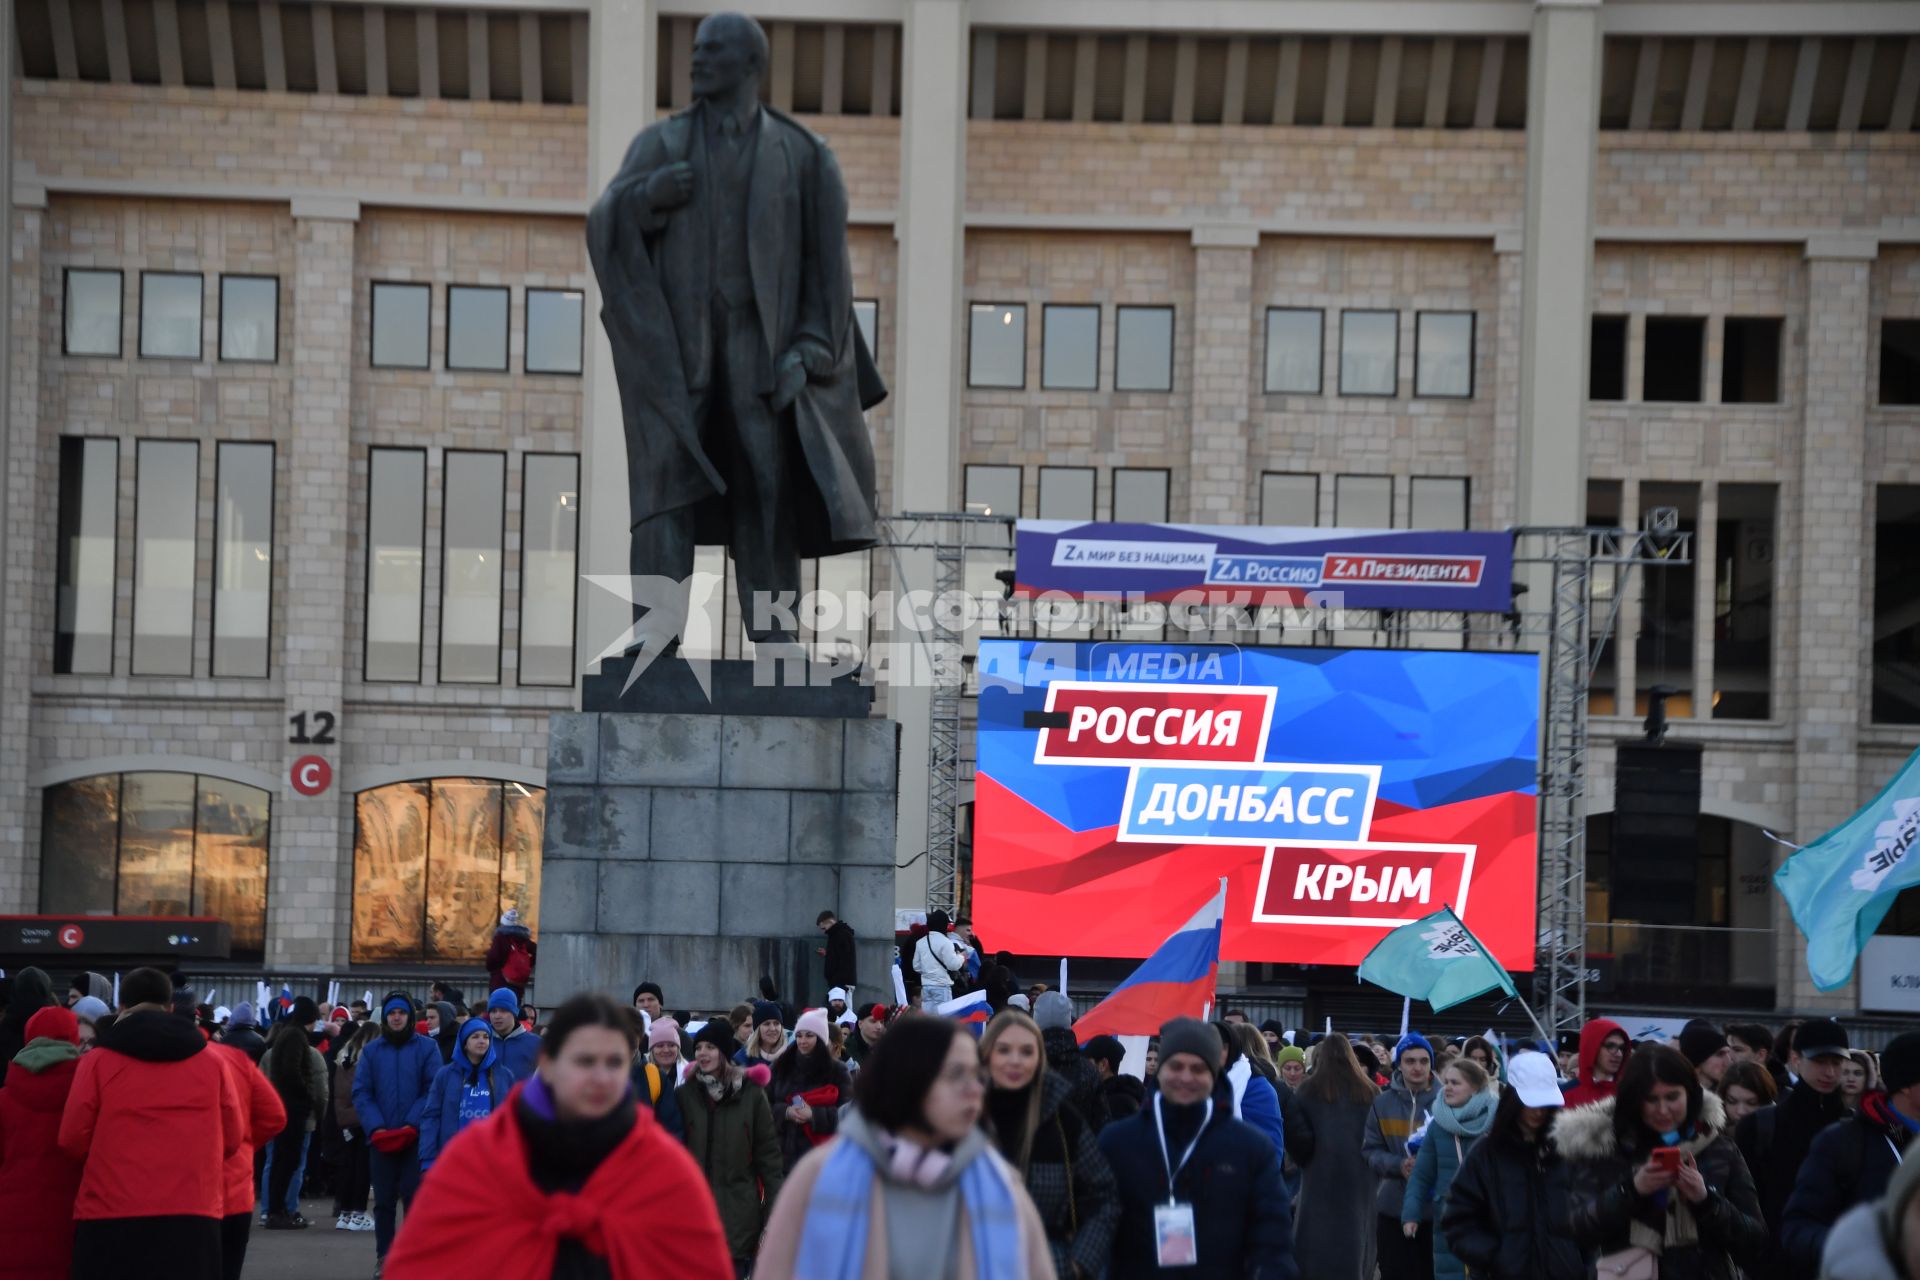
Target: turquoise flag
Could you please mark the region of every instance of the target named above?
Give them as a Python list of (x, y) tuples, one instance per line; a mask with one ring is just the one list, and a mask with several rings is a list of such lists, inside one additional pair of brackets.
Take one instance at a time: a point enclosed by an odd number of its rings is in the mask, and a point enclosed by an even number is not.
[(1359, 967), (1358, 977), (1397, 994), (1426, 1001), (1437, 1012), (1497, 989), (1510, 996), (1518, 996), (1511, 978), (1447, 906), (1440, 911), (1394, 929), (1370, 951)]
[(1900, 890), (1920, 883), (1920, 858), (1910, 856), (1920, 844), (1920, 750), (1915, 753), (1875, 798), (1840, 826), (1794, 852), (1774, 875), (1774, 882), (1789, 905), (1795, 923), (1806, 938), (1808, 970), (1816, 985), (1826, 991), (1847, 983), (1861, 949), (1886, 914)]

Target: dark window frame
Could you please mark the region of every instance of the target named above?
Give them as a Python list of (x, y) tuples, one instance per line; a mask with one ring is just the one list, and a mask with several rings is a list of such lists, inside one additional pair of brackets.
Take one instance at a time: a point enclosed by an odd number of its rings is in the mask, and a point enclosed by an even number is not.
[[(514, 601), (521, 626), (516, 645), (515, 687), (542, 688), (571, 688), (578, 682), (579, 578), (581, 523), (584, 512), (583, 491), (583, 458), (579, 452), (545, 451), (526, 451), (521, 454), (521, 523), (519, 557), (520, 566)], [(571, 579), (572, 591), (568, 651), (574, 655), (569, 665), (572, 674), (565, 682), (529, 681), (523, 678), (525, 650), (524, 632), (527, 558), (526, 529), (529, 462), (535, 458), (570, 458), (574, 463), (576, 500), (581, 501), (581, 509), (575, 513), (573, 547), (575, 572)], [(505, 606), (505, 594), (503, 590), (503, 613)]]
[[(62, 356), (83, 359), (124, 359), (125, 289), (125, 270), (118, 268), (104, 268), (65, 266), (62, 270), (62, 305), (61, 340)], [(71, 276), (76, 272), (93, 275), (111, 274), (118, 278), (117, 291), (119, 299), (119, 320), (115, 327), (115, 347), (112, 353), (76, 352), (69, 349), (68, 342), (70, 327), (71, 293)]]
[(962, 468), (962, 487), (961, 498), (963, 511), (970, 503), (966, 496), (968, 489), (968, 474), (974, 469), (1012, 470), (1019, 480), (1015, 486), (1016, 500), (1016, 510), (1011, 514), (1016, 519), (1024, 516), (1024, 464), (990, 463), (963, 463)]
[(1078, 517), (1057, 517), (1044, 515), (1044, 486), (1047, 472), (1084, 472), (1091, 476), (1089, 511), (1083, 522), (1096, 522), (1098, 517), (1099, 479), (1098, 468), (1090, 465), (1068, 464), (1061, 465), (1045, 464), (1039, 467), (1036, 479), (1036, 519), (1078, 519)]
[[(277, 533), (277, 485), (279, 455), (275, 441), (226, 440), (215, 442), (213, 578), (210, 585), (209, 608), (210, 641), (209, 669), (210, 678), (244, 679), (268, 679), (272, 676), (274, 644), (274, 574), (279, 548)], [(269, 461), (268, 523), (269, 541), (268, 597), (266, 645), (266, 668), (258, 675), (223, 675), (218, 668), (218, 604), (220, 592), (219, 559), (221, 548), (222, 516), (220, 500), (222, 452), (229, 445), (267, 448)]]
[(198, 513), (199, 491), (199, 461), (203, 442), (198, 439), (184, 440), (170, 437), (138, 436), (133, 440), (134, 492), (131, 531), (132, 574), (129, 598), (130, 633), (129, 676), (151, 679), (193, 679), (198, 653), (198, 611), (194, 610), (193, 627), (189, 643), (190, 660), (187, 672), (152, 673), (139, 671), (136, 658), (139, 650), (139, 631), (138, 594), (140, 579), (140, 512), (142, 497), (140, 446), (146, 443), (191, 445), (195, 451), (194, 484), (194, 575), (196, 597), (198, 582), (198, 539), (200, 528)]
[[(584, 376), (586, 322), (585, 289), (527, 286), (523, 292), (523, 347), (522, 374), (536, 377), (568, 377), (579, 378)], [(532, 343), (531, 301), (535, 294), (577, 295), (581, 300), (581, 328), (579, 352), (580, 366), (571, 370), (553, 369), (535, 370), (529, 366)], [(511, 316), (511, 298), (509, 304), (509, 328)]]
[(861, 303), (870, 303), (874, 310), (873, 339), (869, 349), (869, 355), (877, 369), (881, 364), (880, 349), (881, 319), (881, 300), (877, 297), (863, 297), (857, 296), (852, 299), (855, 309), (855, 326), (858, 327), (857, 310)]
[[(280, 276), (258, 273), (222, 273), (218, 275), (220, 315), (218, 363), (277, 365), (279, 355), (281, 285)], [(271, 280), (274, 285), (274, 302), (273, 351), (270, 357), (229, 357), (225, 352), (226, 281), (235, 280)]]
[[(507, 285), (467, 284), (448, 282), (443, 287), (446, 320), (442, 367), (445, 372), (511, 374), (511, 328), (512, 288)], [(506, 312), (502, 329), (500, 360), (498, 365), (457, 365), (453, 363), (455, 302), (453, 297), (456, 291), (480, 293), (498, 293), (506, 295)], [(582, 354), (584, 366), (584, 338)], [(582, 309), (584, 325), (584, 299)]]
[[(1477, 311), (1452, 309), (1415, 310), (1415, 358), (1412, 399), (1474, 400), (1477, 392), (1477, 376), (1478, 340)], [(1421, 366), (1420, 353), (1422, 322), (1428, 316), (1464, 316), (1468, 319), (1467, 390), (1463, 393), (1423, 392), (1420, 387)]]
[[(1172, 469), (1168, 467), (1140, 467), (1127, 466), (1110, 468), (1108, 488), (1109, 492), (1108, 511), (1112, 520), (1119, 523), (1122, 519), (1117, 510), (1119, 477), (1122, 473), (1133, 474), (1159, 475), (1162, 479), (1163, 514), (1160, 520), (1143, 523), (1167, 523), (1171, 515), (1171, 483)], [(1096, 513), (1098, 495), (1096, 491)]]
[[(1322, 490), (1322, 475), (1317, 472), (1298, 472), (1263, 469), (1260, 474), (1260, 487), (1258, 491), (1261, 503), (1259, 518), (1262, 527), (1305, 527), (1322, 528), (1318, 523), (1319, 498)], [(1314, 524), (1310, 526), (1276, 526), (1267, 524), (1264, 506), (1265, 488), (1265, 481), (1268, 476), (1284, 476), (1310, 479), (1313, 483), (1313, 506)]]
[[(1666, 405), (1704, 404), (1706, 395), (1706, 369), (1708, 316), (1687, 314), (1649, 314), (1644, 318), (1642, 337), (1642, 379), (1640, 403)], [(1655, 398), (1649, 394), (1648, 388), (1650, 369), (1649, 353), (1653, 350), (1652, 331), (1654, 327), (1681, 324), (1697, 327), (1699, 346), (1698, 360), (1694, 371), (1695, 383), (1695, 394), (1691, 399)]]
[(421, 479), (420, 502), (421, 520), (419, 540), (422, 568), (418, 607), (420, 616), (415, 674), (411, 680), (369, 676), (368, 671), (370, 652), (370, 626), (372, 611), (372, 571), (374, 566), (373, 511), (369, 501), (363, 527), (363, 589), (361, 601), (362, 660), (360, 667), (360, 682), (378, 685), (418, 685), (424, 682), (425, 615), (427, 593), (426, 560), (427, 497), (430, 493), (431, 461), (429, 450), (423, 446), (391, 446), (373, 445), (368, 448), (368, 475), (366, 490), (371, 495), (375, 455), (383, 452), (419, 454), (421, 461)]
[(1415, 491), (1423, 483), (1444, 482), (1461, 484), (1462, 522), (1460, 531), (1470, 530), (1472, 526), (1472, 511), (1473, 483), (1471, 475), (1416, 475), (1408, 478), (1408, 510), (1409, 528), (1416, 529), (1421, 528), (1414, 519)]
[[(1396, 400), (1400, 398), (1399, 387), (1398, 358), (1400, 347), (1399, 321), (1402, 313), (1398, 309), (1371, 307), (1367, 308), (1343, 308), (1340, 312), (1341, 321), (1339, 354), (1338, 397), (1345, 398)], [(1345, 327), (1348, 315), (1390, 315), (1394, 317), (1394, 346), (1391, 361), (1393, 372), (1393, 389), (1385, 392), (1348, 391), (1345, 380)]]
[[(1028, 373), (1026, 359), (1029, 342), (1026, 327), (1029, 304), (1025, 302), (1000, 302), (981, 300), (968, 300), (966, 304), (968, 321), (964, 371), (964, 384), (966, 390), (999, 391), (1027, 391)], [(973, 315), (976, 308), (1020, 310), (1022, 334), (1020, 368), (1021, 377), (1019, 384), (978, 384), (973, 381), (972, 355), (973, 351)]]
[[(1720, 386), (1720, 403), (1750, 406), (1781, 406), (1785, 405), (1784, 370), (1786, 345), (1786, 320), (1784, 315), (1766, 314), (1762, 315), (1730, 314), (1722, 317), (1722, 356)], [(1728, 393), (1727, 331), (1729, 327), (1742, 322), (1749, 324), (1772, 324), (1774, 337), (1773, 356), (1773, 398), (1760, 400), (1730, 399)]]
[[(139, 292), (137, 358), (141, 360), (169, 361), (187, 363), (200, 363), (205, 355), (205, 273), (154, 269), (142, 269), (139, 274)], [(194, 355), (149, 355), (146, 349), (144, 301), (147, 290), (147, 281), (149, 276), (163, 276), (179, 278), (192, 278), (198, 281), (200, 297), (199, 317), (196, 327), (196, 342)]]
[[(1584, 398), (1590, 403), (1624, 403), (1628, 401), (1628, 353), (1631, 341), (1631, 318), (1627, 312), (1595, 312), (1589, 314), (1587, 385)], [(1594, 354), (1597, 347), (1598, 328), (1603, 321), (1611, 326), (1617, 323), (1619, 350), (1618, 396), (1599, 396), (1594, 394)]]
[(1915, 375), (1915, 394), (1910, 400), (1886, 399), (1889, 386), (1887, 364), (1887, 351), (1889, 326), (1898, 325), (1905, 331), (1911, 328), (1916, 350), (1915, 362), (1920, 365), (1920, 315), (1888, 315), (1881, 318), (1878, 355), (1879, 363), (1874, 394), (1874, 407), (1898, 411), (1920, 408), (1920, 372)]
[[(61, 669), (58, 594), (61, 577), (60, 567), (69, 555), (64, 534), (65, 527), (58, 494), (64, 493), (64, 482), (56, 477), (57, 494), (55, 504), (57, 546), (56, 546), (53, 674), (85, 677), (90, 676), (112, 676), (117, 665), (118, 621), (118, 605), (111, 610), (108, 653), (109, 665), (106, 671), (74, 672), (69, 655), (66, 671)], [(113, 524), (114, 528), (112, 562), (114, 589), (117, 596), (119, 540), (119, 466), (122, 440), (116, 436), (95, 436), (62, 434), (56, 438), (56, 453), (64, 449), (65, 441), (72, 440), (84, 444), (89, 441), (98, 440), (111, 444), (114, 449), (112, 497)]]
[[(1076, 302), (1048, 302), (1041, 305), (1042, 316), (1040, 382), (1039, 389), (1043, 391), (1084, 392), (1098, 392), (1101, 388), (1101, 346), (1104, 339), (1104, 308), (1098, 303)], [(1047, 380), (1047, 315), (1054, 310), (1070, 311), (1092, 311), (1094, 318), (1093, 370), (1092, 383), (1085, 385), (1050, 384)]]
[[(1178, 310), (1174, 304), (1124, 304), (1115, 306), (1115, 326), (1114, 389), (1116, 393), (1135, 395), (1164, 395), (1173, 394), (1177, 386), (1176, 369)], [(1168, 314), (1167, 383), (1166, 387), (1120, 386), (1121, 366), (1119, 351), (1122, 318), (1126, 312), (1156, 312), (1163, 311)]]
[(1340, 480), (1345, 478), (1362, 479), (1382, 479), (1387, 481), (1388, 517), (1387, 524), (1383, 526), (1351, 526), (1355, 528), (1381, 527), (1386, 528), (1398, 528), (1393, 524), (1395, 493), (1395, 476), (1391, 473), (1357, 473), (1335, 472), (1334, 477), (1334, 507), (1332, 528), (1339, 529), (1348, 527), (1342, 521), (1340, 510)]
[[(386, 369), (416, 371), (430, 371), (432, 367), (431, 325), (433, 288), (429, 282), (376, 279), (369, 282), (368, 300), (369, 367), (373, 369)], [(379, 338), (377, 297), (382, 288), (394, 288), (425, 291), (427, 299), (426, 338), (423, 364), (383, 363), (378, 357)]]
[[(1325, 395), (1326, 307), (1269, 305), (1263, 311), (1262, 356), (1262, 394), (1273, 396), (1307, 396), (1320, 397)], [(1315, 373), (1314, 387), (1311, 391), (1272, 388), (1268, 375), (1272, 342), (1272, 316), (1277, 313), (1314, 314), (1318, 319), (1318, 340), (1314, 365)], [(1274, 473), (1279, 474), (1303, 474), (1299, 473)]]
[[(460, 448), (447, 448), (442, 451), (441, 474), (441, 547), (439, 621), (436, 638), (436, 686), (500, 687), (504, 685), (504, 616), (508, 601), (505, 569), (507, 488), (509, 454), (507, 450)], [(499, 607), (496, 613), (495, 651), (496, 657), (494, 676), (491, 680), (448, 680), (445, 675), (444, 653), (446, 632), (447, 570), (447, 517), (452, 504), (449, 499), (450, 460), (457, 455), (477, 455), (501, 458), (501, 489), (499, 553), (501, 557)], [(422, 597), (424, 606), (425, 593), (423, 581)]]

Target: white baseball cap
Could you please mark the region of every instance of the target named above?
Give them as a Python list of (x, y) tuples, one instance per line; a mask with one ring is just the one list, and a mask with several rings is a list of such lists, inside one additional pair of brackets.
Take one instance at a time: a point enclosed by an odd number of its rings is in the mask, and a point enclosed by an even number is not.
[(1564, 1107), (1565, 1099), (1558, 1086), (1558, 1075), (1554, 1062), (1544, 1054), (1533, 1051), (1515, 1053), (1507, 1065), (1508, 1085), (1514, 1089), (1523, 1104), (1529, 1107)]

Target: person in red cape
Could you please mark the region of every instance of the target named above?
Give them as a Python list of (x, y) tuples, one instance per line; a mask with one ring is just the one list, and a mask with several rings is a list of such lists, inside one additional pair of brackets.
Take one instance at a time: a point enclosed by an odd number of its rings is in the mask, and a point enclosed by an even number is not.
[(505, 1105), (449, 1142), (428, 1172), (383, 1267), (383, 1280), (430, 1280), (477, 1271), (502, 1280), (554, 1280), (609, 1274), (615, 1280), (660, 1276), (727, 1277), (734, 1269), (715, 1203), (694, 1160), (631, 1095), (629, 1065), (637, 1048), (633, 1023), (621, 1005), (603, 995), (580, 995), (554, 1012), (533, 1076), (515, 1087)]
[(0, 1224), (4, 1224), (5, 1249), (0, 1251), (0, 1280), (64, 1280), (70, 1273), (74, 1229), (74, 1207), (83, 1165), (57, 1146), (58, 1129), (79, 1061), (78, 1021), (71, 1009), (50, 1005), (31, 1014), (23, 1028), (24, 1046), (6, 1067), (5, 1088), (0, 1091)]

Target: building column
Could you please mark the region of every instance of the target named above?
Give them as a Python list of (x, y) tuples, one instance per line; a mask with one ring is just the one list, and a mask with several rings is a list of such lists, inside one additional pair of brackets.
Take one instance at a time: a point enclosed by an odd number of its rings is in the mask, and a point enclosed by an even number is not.
[[(1495, 347), (1494, 415), (1491, 445), (1492, 472), (1487, 502), (1473, 504), (1484, 513), (1487, 528), (1504, 529), (1515, 523), (1521, 386), (1522, 334), (1524, 326), (1523, 287), (1525, 270), (1524, 235), (1518, 230), (1499, 231), (1493, 243), (1496, 272), (1496, 309), (1492, 337)], [(1470, 524), (1478, 522), (1470, 512)]]
[[(286, 717), (325, 711), (339, 717), (338, 741), (350, 741), (355, 728), (342, 707), (346, 664), (357, 647), (348, 644), (350, 408), (354, 352), (354, 262), (359, 203), (351, 198), (306, 197), (293, 200), (294, 254), (292, 341), (293, 384), (289, 426), (285, 555), (290, 568), (282, 667)], [(283, 779), (302, 755), (320, 755), (331, 766), (336, 783), (316, 796), (303, 796), (285, 784), (274, 803), (272, 852), (269, 862), (267, 964), (280, 972), (323, 971), (346, 960), (352, 892), (352, 798), (338, 782), (342, 775), (341, 747), (289, 744), (284, 748)]]
[(1253, 226), (1197, 226), (1191, 235), (1195, 258), (1195, 305), (1188, 476), (1188, 521), (1197, 524), (1247, 524), (1255, 480), (1250, 478), (1249, 441), (1253, 370), (1253, 330), (1252, 279), (1259, 234)]
[[(966, 143), (966, 93), (969, 14), (966, 0), (908, 0), (903, 33), (900, 201), (896, 224), (899, 275), (891, 510), (896, 513), (958, 510), (961, 499), (957, 477), (960, 417)], [(888, 713), (901, 725), (896, 862), (909, 865), (896, 876), (896, 904), (923, 907), (926, 896), (929, 774), (931, 690), (918, 670), (913, 678), (888, 688)], [(902, 550), (893, 590), (931, 590), (936, 579), (931, 552)], [(916, 637), (895, 632), (881, 637), (912, 645)]]
[[(42, 263), (46, 216), (46, 191), (8, 184), (10, 204), (0, 205), (10, 224), (10, 252), (4, 277), (5, 381), (4, 482), (0, 482), (0, 580), (9, 601), (33, 601), (42, 564), (36, 562), (36, 546), (52, 544), (54, 484), (41, 484), (39, 429), (40, 357), (43, 345)], [(0, 912), (38, 912), (39, 852), (37, 807), (30, 800), (29, 776), (32, 768), (31, 687), (37, 656), (50, 652), (51, 636), (35, 633), (35, 609), (20, 606), (0, 613), (0, 757)], [(11, 48), (11, 31), (3, 44)]]
[[(589, 21), (588, 202), (596, 200), (616, 173), (633, 138), (656, 118), (655, 58), (658, 20), (654, 0), (593, 0)], [(584, 526), (580, 561), (582, 575), (627, 575), (630, 523), (623, 416), (610, 349), (600, 318), (602, 299), (597, 281), (589, 271), (586, 292), (587, 338), (583, 355), (583, 476)], [(577, 679), (599, 670), (593, 658), (622, 634), (632, 621), (632, 607), (607, 591), (585, 585), (578, 594), (576, 638)]]
[(1576, 525), (1585, 522), (1584, 400), (1587, 383), (1590, 284), (1601, 55), (1599, 0), (1537, 0), (1530, 38), (1520, 389), (1518, 403), (1516, 521), (1524, 525)]
[[(1783, 713), (1793, 727), (1795, 752), (1794, 839), (1808, 843), (1853, 814), (1877, 782), (1861, 776), (1858, 746), (1867, 686), (1862, 674), (1867, 659), (1860, 586), (1868, 537), (1866, 487), (1866, 406), (1871, 282), (1877, 242), (1866, 238), (1819, 238), (1808, 242), (1807, 365), (1804, 414), (1789, 472), (1798, 482), (1786, 486), (1781, 545), (1792, 549), (1793, 563), (1783, 568), (1782, 581), (1791, 583), (1793, 597), (1783, 641), (1790, 646), (1793, 675), (1785, 687), (1792, 704)], [(1803, 941), (1780, 902), (1775, 909), (1776, 936), (1793, 945), (1777, 948), (1788, 971), (1779, 975), (1779, 1002), (1783, 1007), (1853, 1009), (1852, 987), (1825, 993), (1815, 990), (1806, 971)]]

